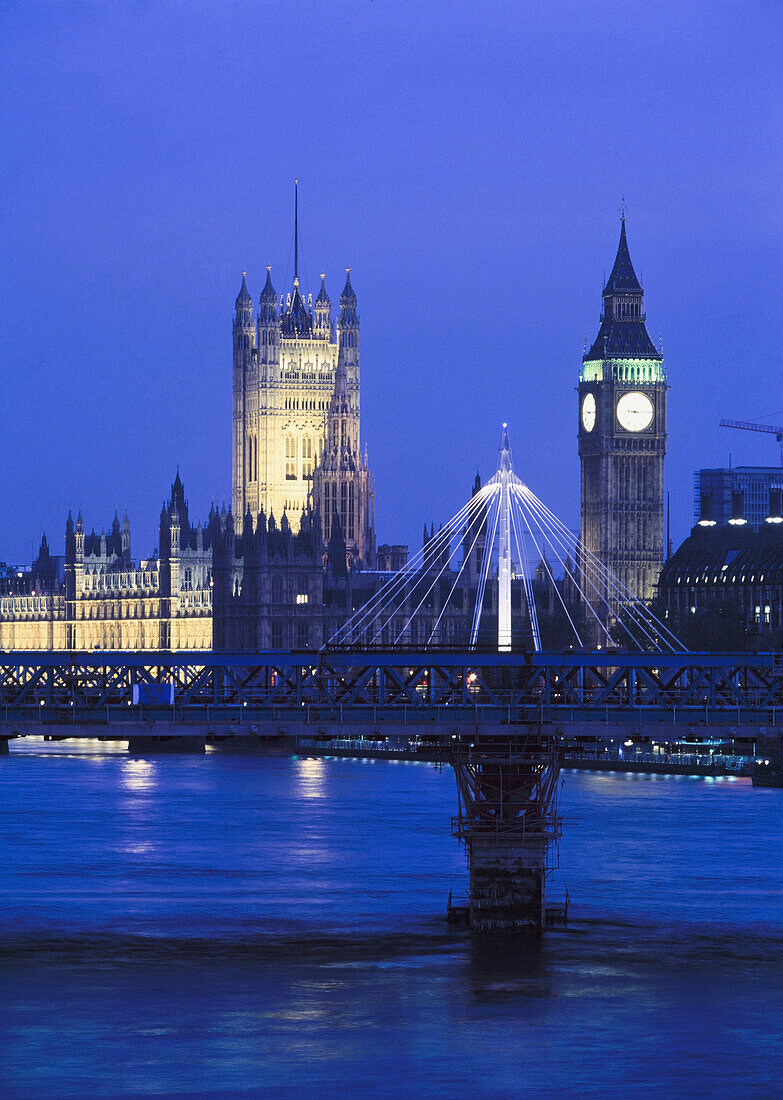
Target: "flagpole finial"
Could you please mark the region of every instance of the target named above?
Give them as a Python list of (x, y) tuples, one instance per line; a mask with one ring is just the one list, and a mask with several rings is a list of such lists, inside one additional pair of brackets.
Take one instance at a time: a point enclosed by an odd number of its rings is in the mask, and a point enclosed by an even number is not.
[(295, 284), (298, 285), (298, 177), (294, 179), (295, 186), (295, 267), (294, 274)]

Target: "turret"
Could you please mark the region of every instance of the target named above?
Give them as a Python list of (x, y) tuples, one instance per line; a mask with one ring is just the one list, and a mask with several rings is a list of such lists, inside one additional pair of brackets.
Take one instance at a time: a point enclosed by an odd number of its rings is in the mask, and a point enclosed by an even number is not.
[(480, 475), (477, 469), (471, 493), (471, 502), (468, 514), (468, 522), (463, 535), (463, 556), (464, 566), (469, 577), (476, 578), (481, 574), (483, 558), (487, 534), (487, 503), (483, 500), (477, 500), (482, 487)]
[(331, 338), (331, 301), (325, 287), (325, 273), (321, 271), (321, 286), (315, 302), (314, 325), (314, 335), (323, 338)]
[(243, 270), (241, 287), (235, 302), (235, 315), (233, 324), (234, 344), (234, 366), (238, 368), (249, 364), (255, 343), (255, 338), (252, 314), (253, 304), (246, 283), (246, 272)]
[(349, 383), (352, 387), (359, 384), (359, 317), (357, 307), (357, 298), (352, 286), (350, 276), (351, 269), (346, 267), (346, 283), (340, 298), (340, 309), (338, 326), (339, 330), (339, 355), (344, 359)]
[(178, 556), (180, 548), (181, 532), (181, 525), (179, 513), (175, 507), (172, 507), (170, 515), (170, 546), (172, 558)]
[(327, 446), (341, 458), (355, 459), (357, 464), (360, 457), (358, 451), (358, 418), (354, 417), (348, 390), (346, 364), (339, 355), (335, 376), (335, 387), (331, 400), (327, 420)]
[(115, 509), (115, 515), (113, 519), (110, 539), (111, 547), (111, 555), (118, 558), (122, 559), (122, 538), (119, 517)]
[(131, 533), (130, 524), (127, 511), (125, 511), (122, 524), (122, 532), (121, 536), (122, 554), (124, 561), (128, 563), (131, 561)]
[(68, 648), (75, 649), (77, 642), (77, 618), (76, 603), (81, 598), (84, 582), (84, 524), (80, 510), (75, 525), (70, 512), (66, 524), (65, 557), (64, 569), (67, 606), (66, 611)]
[(80, 510), (79, 509), (75, 529), (75, 552), (77, 561), (83, 561), (84, 555), (85, 536), (84, 531), (84, 521)]
[(259, 299), (259, 310), (257, 322), (257, 345), (259, 362), (263, 364), (275, 363), (277, 359), (278, 329), (277, 296), (271, 281), (271, 265), (266, 266), (267, 275), (265, 284)]

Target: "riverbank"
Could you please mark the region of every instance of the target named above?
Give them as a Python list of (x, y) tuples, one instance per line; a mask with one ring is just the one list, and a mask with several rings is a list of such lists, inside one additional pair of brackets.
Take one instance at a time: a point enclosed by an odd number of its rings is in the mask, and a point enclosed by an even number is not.
[[(563, 768), (583, 771), (714, 777), (723, 776), (749, 776), (752, 763), (751, 758), (731, 757), (689, 757), (685, 759), (621, 759), (617, 757), (602, 757), (596, 758), (567, 754), (563, 761)], [(364, 741), (329, 743), (305, 739), (287, 738), (258, 747), (260, 751), (308, 756), (373, 760), (390, 760), (444, 763), (448, 760), (444, 754), (420, 749), (402, 748), (386, 748), (384, 742)], [(242, 745), (232, 744), (232, 739), (212, 746), (227, 751), (246, 751), (253, 744), (244, 738)]]

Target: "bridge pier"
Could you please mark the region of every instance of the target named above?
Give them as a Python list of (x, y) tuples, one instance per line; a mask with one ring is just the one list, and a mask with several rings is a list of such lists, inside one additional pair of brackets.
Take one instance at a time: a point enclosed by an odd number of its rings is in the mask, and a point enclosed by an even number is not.
[(9, 738), (5, 737), (0, 739), (0, 755), (5, 755), (9, 754)]
[(469, 899), (468, 916), (471, 929), (477, 932), (519, 930), (541, 933), (546, 920), (545, 895), (550, 845), (560, 834), (557, 801), (559, 761), (553, 750), (544, 748), (539, 737), (537, 743), (496, 752), (462, 755), (458, 752), (453, 761), (459, 796), (459, 812), (453, 823), (453, 832), (465, 846), (469, 865)]

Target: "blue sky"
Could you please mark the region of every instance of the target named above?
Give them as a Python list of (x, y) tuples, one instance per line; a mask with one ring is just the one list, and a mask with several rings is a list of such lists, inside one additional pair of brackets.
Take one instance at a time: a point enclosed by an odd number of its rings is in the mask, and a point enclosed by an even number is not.
[(460, 507), (476, 470), (491, 474), (502, 420), (510, 423), (516, 470), (567, 523), (577, 526), (579, 489), (575, 389), (584, 340), (597, 332), (602, 283), (616, 252), (621, 195), (627, 199), (630, 254), (646, 285), (649, 334), (662, 337), (670, 384), (667, 474), (675, 542), (691, 524), (693, 468), (704, 465), (778, 462), (775, 438), (717, 428), (721, 416), (783, 420), (781, 328), (782, 9), (774, 3), (431, 3), (427, 0), (75, 3), (7, 3), (0, 9), (0, 75), (3, 430), (0, 436), (0, 559), (26, 561), (44, 529), (60, 553), (66, 512), (81, 505), (88, 527), (108, 525), (116, 507), (130, 511), (136, 554), (152, 551), (161, 502), (179, 463), (193, 513), (206, 516), (211, 500), (230, 501), (231, 317), (243, 267), (256, 299), (269, 262), (278, 293), (291, 273), (292, 179), (299, 176), (304, 268), (314, 292), (323, 266), (334, 302), (350, 263), (362, 321), (362, 429), (376, 478), (378, 541), (418, 541), (423, 521), (444, 521)]

